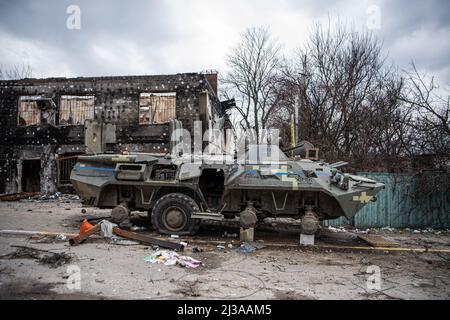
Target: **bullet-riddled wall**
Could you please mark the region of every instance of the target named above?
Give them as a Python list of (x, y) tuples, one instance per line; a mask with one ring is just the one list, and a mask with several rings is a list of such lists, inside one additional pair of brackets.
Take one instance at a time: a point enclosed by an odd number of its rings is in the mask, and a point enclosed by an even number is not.
[[(116, 125), (116, 143), (111, 150), (116, 152), (129, 151), (166, 153), (169, 147), (169, 119), (178, 119), (184, 128), (192, 132), (195, 120), (203, 120), (203, 131), (223, 114), (217, 95), (217, 80), (211, 86), (211, 79), (216, 79), (217, 75), (194, 73), (169, 75), (77, 78), (26, 79), (13, 81), (0, 81), (0, 194), (29, 191), (34, 192), (52, 193), (58, 190), (65, 191), (65, 187), (71, 185), (67, 176), (78, 154), (85, 153), (84, 138), (84, 120), (93, 119)], [(208, 106), (203, 106), (204, 101), (208, 101)]]

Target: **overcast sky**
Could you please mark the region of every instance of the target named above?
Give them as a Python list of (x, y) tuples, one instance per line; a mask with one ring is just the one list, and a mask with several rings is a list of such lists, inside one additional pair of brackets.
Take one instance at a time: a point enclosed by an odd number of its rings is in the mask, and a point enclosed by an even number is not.
[[(208, 69), (226, 70), (225, 55), (248, 26), (269, 26), (273, 35), (279, 40), (287, 54), (304, 43), (310, 30), (315, 22), (327, 23), (329, 19), (339, 19), (353, 25), (358, 30), (369, 27), (384, 43), (384, 49), (401, 68), (406, 68), (412, 60), (417, 66), (437, 76), (443, 85), (450, 85), (450, 4), (448, 0), (397, 0), (343, 0), (339, 1), (321, 0), (310, 1), (292, 0), (222, 0), (110, 1), (20, 0), (12, 1), (0, 0), (0, 64), (6, 67), (23, 63), (31, 65), (34, 77), (120, 75), (192, 72)], [(67, 7), (76, 4), (81, 10), (81, 29), (67, 29)]]

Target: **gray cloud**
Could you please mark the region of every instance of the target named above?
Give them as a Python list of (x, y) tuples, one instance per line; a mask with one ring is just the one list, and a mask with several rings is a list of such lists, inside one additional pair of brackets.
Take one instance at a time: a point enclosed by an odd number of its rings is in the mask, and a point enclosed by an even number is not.
[[(358, 30), (365, 27), (368, 17), (367, 8), (372, 5), (378, 5), (381, 11), (381, 29), (373, 31), (383, 40), (385, 50), (402, 69), (413, 59), (419, 67), (437, 75), (448, 84), (450, 80), (450, 58), (449, 51), (450, 25), (448, 0), (413, 1), (371, 0), (316, 1), (296, 0), (252, 0), (246, 1), (226, 0), (116, 1), (59, 0), (55, 1), (46, 0), (36, 1), (28, 0), (0, 1), (0, 64), (7, 65), (30, 63), (37, 76), (73, 76), (139, 74), (197, 71), (207, 68), (224, 69), (224, 57), (226, 52), (238, 39), (239, 35), (246, 27), (254, 25), (268, 25), (276, 37), (290, 50), (305, 41), (308, 31), (314, 22), (327, 23), (328, 19), (338, 19), (351, 24)], [(67, 18), (66, 7), (72, 4), (80, 5), (82, 17), (82, 30), (70, 30), (65, 27)]]

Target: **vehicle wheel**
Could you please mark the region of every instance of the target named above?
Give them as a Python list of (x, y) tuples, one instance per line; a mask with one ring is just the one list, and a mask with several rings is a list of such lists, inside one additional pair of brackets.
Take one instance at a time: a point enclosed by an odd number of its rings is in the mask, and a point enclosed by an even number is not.
[(152, 210), (151, 219), (153, 227), (161, 234), (176, 234), (180, 235), (195, 234), (198, 230), (200, 221), (197, 219), (190, 219), (192, 212), (200, 211), (199, 210), (198, 206), (192, 198), (180, 193), (172, 193), (162, 196), (156, 203)]

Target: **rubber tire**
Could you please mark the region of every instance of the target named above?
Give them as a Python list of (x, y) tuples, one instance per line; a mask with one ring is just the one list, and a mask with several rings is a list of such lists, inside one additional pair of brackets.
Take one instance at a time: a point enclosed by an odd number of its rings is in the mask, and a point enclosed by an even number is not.
[[(151, 216), (151, 221), (154, 229), (158, 231), (158, 233), (163, 234), (190, 235), (195, 234), (198, 230), (200, 226), (200, 219), (191, 219), (190, 216), (192, 212), (198, 212), (199, 210), (198, 206), (194, 200), (190, 197), (180, 193), (171, 193), (163, 196), (156, 202), (153, 208)], [(187, 221), (183, 229), (179, 231), (175, 231), (167, 230), (164, 226), (162, 221), (162, 217), (164, 210), (171, 206), (179, 207), (186, 213), (187, 217)]]

